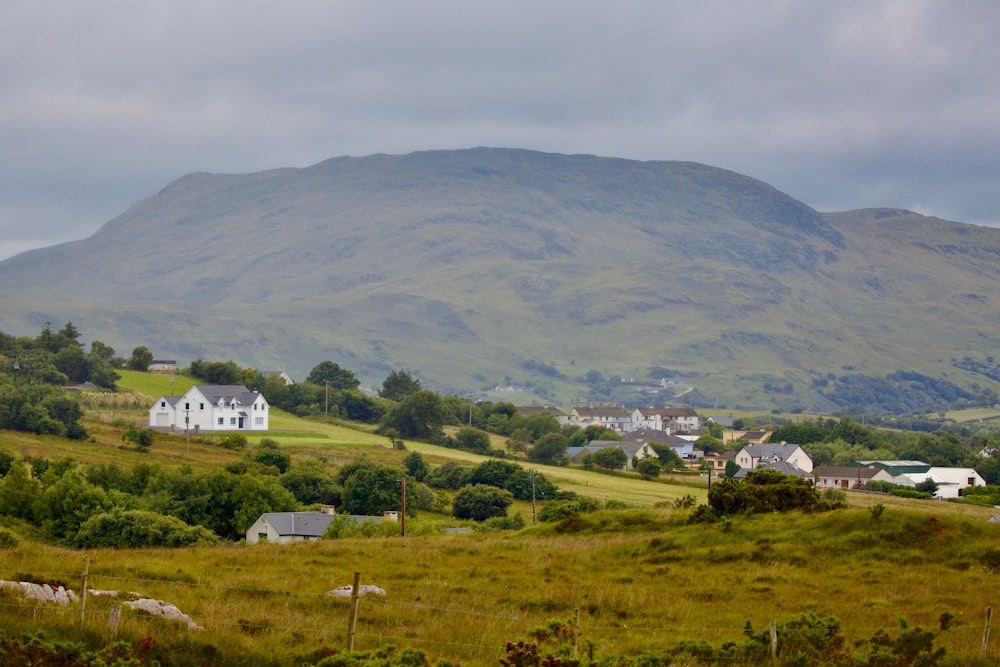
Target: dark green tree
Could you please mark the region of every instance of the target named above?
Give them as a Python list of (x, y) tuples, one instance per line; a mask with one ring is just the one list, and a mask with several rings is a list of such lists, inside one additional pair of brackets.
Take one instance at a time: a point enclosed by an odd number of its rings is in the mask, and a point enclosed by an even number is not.
[(454, 437), (459, 448), (480, 453), (486, 453), (491, 447), (491, 442), (488, 432), (469, 426), (462, 426)]
[(419, 452), (414, 451), (409, 454), (403, 459), (403, 463), (409, 475), (418, 481), (423, 482), (431, 470), (428, 465)]
[(360, 386), (360, 382), (355, 376), (353, 371), (346, 369), (331, 361), (327, 360), (320, 363), (313, 367), (306, 379), (305, 382), (320, 386), (328, 386), (332, 389), (344, 389), (351, 390), (356, 389)]
[(453, 461), (449, 461), (444, 464), (432, 470), (426, 477), (424, 481), (432, 488), (443, 489), (458, 489), (465, 485), (470, 474), (470, 470)]
[(381, 388), (378, 393), (380, 397), (399, 402), (412, 394), (421, 390), (419, 379), (415, 379), (406, 370), (393, 370), (384, 380)]
[[(342, 511), (351, 514), (373, 516), (379, 516), (388, 511), (400, 511), (402, 503), (402, 472), (393, 468), (369, 461), (366, 465), (360, 467), (345, 480), (342, 495)], [(406, 488), (407, 514), (415, 517), (418, 500), (416, 480), (409, 479)]]
[(383, 428), (395, 428), (401, 437), (411, 439), (424, 439), (429, 438), (439, 433), (445, 421), (445, 415), (440, 398), (436, 393), (426, 390), (420, 390), (408, 395), (383, 418)]
[(566, 451), (568, 444), (567, 439), (560, 433), (549, 433), (537, 440), (528, 452), (528, 459), (534, 462), (555, 465), (566, 465), (568, 462)]
[(250, 459), (265, 466), (271, 466), (278, 469), (279, 474), (287, 472), (291, 466), (291, 455), (287, 452), (282, 450), (278, 442), (269, 438), (263, 438), (255, 449), (248, 453)]
[(153, 360), (153, 355), (148, 348), (144, 346), (140, 346), (134, 348), (126, 366), (130, 370), (146, 372)]
[(628, 462), (628, 454), (622, 449), (616, 446), (608, 446), (600, 449), (593, 453), (593, 463), (599, 467), (608, 470), (621, 470), (625, 468)]
[(339, 505), (341, 501), (341, 489), (336, 483), (333, 476), (327, 472), (322, 461), (315, 459), (306, 459), (295, 465), (279, 478), (281, 485), (292, 493), (299, 502), (304, 504)]
[(634, 465), (635, 471), (639, 473), (642, 478), (647, 480), (659, 477), (662, 467), (658, 459), (654, 457), (648, 457), (640, 460)]
[(504, 517), (513, 501), (513, 496), (509, 491), (488, 485), (470, 485), (464, 487), (457, 492), (452, 503), (454, 517), (461, 519), (470, 519), (481, 522), (493, 517)]

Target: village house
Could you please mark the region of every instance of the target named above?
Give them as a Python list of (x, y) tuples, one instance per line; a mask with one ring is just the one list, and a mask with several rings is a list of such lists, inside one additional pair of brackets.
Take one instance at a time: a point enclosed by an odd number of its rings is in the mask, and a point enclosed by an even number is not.
[(813, 471), (813, 476), (815, 480), (815, 487), (820, 490), (829, 488), (845, 490), (864, 487), (869, 481), (879, 481), (896, 483), (891, 474), (884, 469), (872, 466), (855, 466), (816, 466)]
[(974, 486), (986, 486), (986, 480), (972, 468), (931, 467), (925, 472), (905, 473), (894, 478), (895, 483), (911, 487), (916, 486), (927, 481), (932, 481), (938, 486), (933, 494), (935, 498), (945, 499), (961, 497), (964, 489)]
[(564, 426), (570, 422), (570, 417), (564, 412), (557, 408), (549, 406), (522, 406), (516, 408), (518, 414), (522, 417), (530, 417), (540, 413), (547, 413), (552, 415), (560, 426)]
[(334, 517), (332, 510), (327, 511), (283, 512), (264, 513), (246, 530), (246, 543), (255, 544), (263, 542), (274, 543), (283, 543), (318, 540), (324, 535)]
[(636, 408), (632, 413), (633, 428), (647, 428), (672, 432), (694, 433), (700, 431), (700, 421), (697, 412), (691, 408), (657, 408), (650, 407), (646, 408)]
[(177, 362), (174, 360), (153, 360), (146, 369), (150, 372), (167, 372), (172, 373), (176, 371)]
[(780, 462), (792, 465), (804, 472), (809, 473), (813, 471), (813, 460), (799, 445), (791, 444), (765, 444), (746, 445), (738, 451), (734, 459), (741, 469), (752, 470), (762, 467), (776, 469), (776, 464)]
[(613, 430), (620, 434), (624, 435), (633, 429), (632, 414), (622, 406), (601, 406), (597, 407), (589, 406), (587, 407), (574, 407), (569, 414), (569, 423), (584, 428), (591, 425), (599, 425)]
[(632, 470), (635, 462), (648, 458), (659, 458), (654, 449), (645, 442), (611, 441), (594, 440), (582, 447), (567, 447), (567, 455), (571, 463), (582, 464), (585, 456), (596, 452), (608, 447), (613, 447), (621, 449), (625, 452), (627, 457), (625, 467), (626, 471)]
[(269, 406), (265, 398), (257, 391), (252, 392), (242, 385), (194, 385), (181, 396), (161, 396), (149, 409), (149, 427), (198, 432), (205, 431), (267, 431), (269, 426)]

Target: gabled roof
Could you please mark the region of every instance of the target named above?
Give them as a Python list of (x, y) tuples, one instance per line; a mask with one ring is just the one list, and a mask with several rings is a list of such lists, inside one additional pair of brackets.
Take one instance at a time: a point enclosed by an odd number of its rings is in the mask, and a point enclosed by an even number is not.
[(228, 404), (234, 401), (240, 405), (252, 405), (260, 395), (258, 392), (252, 392), (242, 385), (195, 385), (193, 388), (197, 389), (207, 400), (213, 404), (218, 404), (220, 399)]
[(320, 537), (324, 535), (329, 525), (335, 519), (333, 515), (322, 512), (287, 512), (265, 513), (261, 516), (282, 536)]
[(761, 467), (755, 470), (741, 468), (734, 476), (736, 478), (742, 478), (757, 471), (766, 470), (772, 470), (790, 476), (805, 478), (811, 478), (812, 474), (804, 471), (793, 464), (782, 461), (776, 461), (764, 467)]
[(627, 433), (626, 436), (629, 441), (639, 441), (652, 442), (677, 446), (689, 444), (691, 441), (685, 439), (658, 429), (640, 428)]
[(620, 406), (601, 406), (597, 407), (576, 407), (571, 410), (582, 416), (605, 417), (615, 417), (630, 420), (631, 416), (631, 412)]
[(760, 444), (753, 444), (747, 445), (743, 448), (749, 456), (756, 459), (778, 457), (783, 459), (795, 453), (801, 447), (796, 444), (777, 444), (764, 443)]
[(647, 407), (649, 408), (637, 408), (636, 411), (643, 415), (647, 416), (658, 415), (662, 417), (672, 418), (681, 417), (698, 417), (697, 411), (692, 408), (673, 408), (669, 407), (659, 408)]
[(813, 474), (818, 477), (823, 478), (854, 479), (870, 479), (877, 475), (882, 470), (878, 468), (850, 466), (818, 466), (813, 469)]

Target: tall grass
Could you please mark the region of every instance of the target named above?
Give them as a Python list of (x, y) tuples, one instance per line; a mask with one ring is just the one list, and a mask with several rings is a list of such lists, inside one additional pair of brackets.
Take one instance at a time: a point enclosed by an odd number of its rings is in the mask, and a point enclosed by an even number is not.
[[(348, 602), (324, 593), (351, 583), (355, 571), (388, 594), (361, 599), (356, 649), (392, 645), (417, 647), (431, 656), (471, 665), (496, 664), (505, 641), (520, 639), (549, 620), (579, 617), (583, 638), (601, 655), (659, 650), (684, 638), (713, 643), (740, 639), (747, 619), (759, 628), (808, 612), (839, 617), (847, 639), (870, 636), (878, 627), (894, 631), (901, 616), (914, 625), (934, 627), (942, 611), (956, 613), (959, 622), (941, 640), (955, 656), (978, 656), (986, 607), (996, 605), (997, 527), (976, 519), (888, 509), (878, 518), (863, 508), (818, 515), (772, 515), (737, 519), (727, 527), (685, 524), (686, 511), (645, 509), (599, 513), (556, 524), (541, 524), (516, 533), (393, 537), (180, 550), (90, 551), (91, 586), (135, 591), (172, 602), (206, 628), (198, 637), (230, 650), (273, 656), (288, 665), (305, 649), (346, 646)], [(32, 542), (28, 537), (15, 549), (0, 551), (0, 578), (54, 579), (73, 585), (78, 581), (82, 554)], [(190, 632), (160, 619), (131, 615), (122, 634), (176, 636)], [(92, 597), (90, 623), (99, 629), (112, 601)], [(48, 617), (62, 612), (33, 612)]]

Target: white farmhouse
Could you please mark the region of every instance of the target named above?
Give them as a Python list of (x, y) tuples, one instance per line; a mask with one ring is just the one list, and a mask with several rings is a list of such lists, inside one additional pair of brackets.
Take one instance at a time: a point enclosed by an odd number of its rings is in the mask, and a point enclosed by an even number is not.
[(738, 451), (734, 460), (741, 469), (750, 470), (755, 470), (759, 467), (773, 468), (776, 463), (784, 463), (792, 465), (806, 473), (811, 473), (813, 469), (813, 460), (799, 445), (791, 444), (771, 444), (765, 443), (748, 445)]
[(252, 391), (241, 385), (196, 385), (180, 396), (161, 396), (149, 410), (149, 426), (196, 432), (205, 431), (268, 431), (269, 404), (260, 392)]

